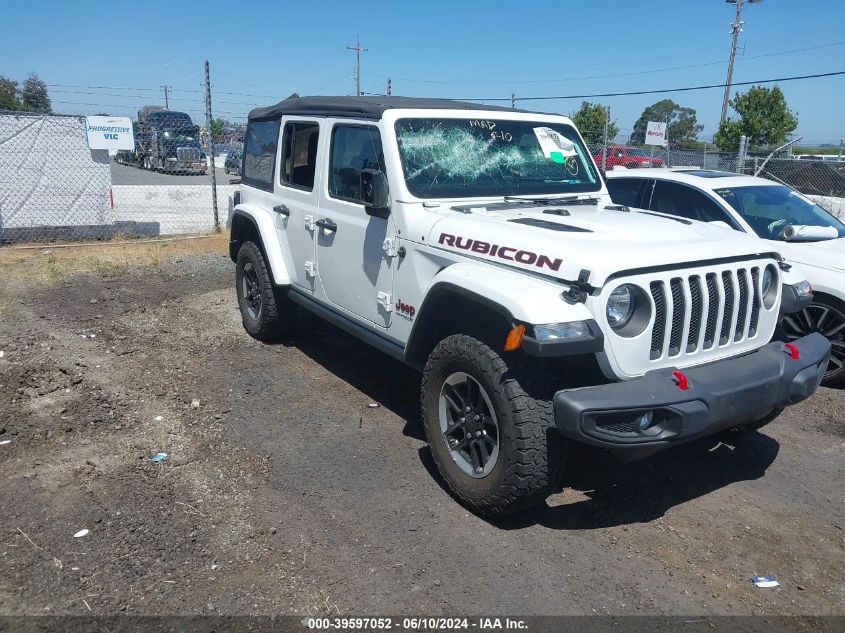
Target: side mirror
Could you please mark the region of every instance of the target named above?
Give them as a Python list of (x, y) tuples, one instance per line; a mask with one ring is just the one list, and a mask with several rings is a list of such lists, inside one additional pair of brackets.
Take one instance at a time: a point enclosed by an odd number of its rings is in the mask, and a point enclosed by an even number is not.
[(389, 201), (389, 189), (386, 176), (382, 170), (368, 168), (361, 171), (360, 178), (360, 198), (365, 207), (365, 211), (369, 215), (382, 218), (387, 218), (390, 212)]

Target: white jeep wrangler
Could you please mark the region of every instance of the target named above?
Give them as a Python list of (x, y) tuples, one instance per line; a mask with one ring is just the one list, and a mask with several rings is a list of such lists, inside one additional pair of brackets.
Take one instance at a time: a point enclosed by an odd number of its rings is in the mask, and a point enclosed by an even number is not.
[(614, 205), (579, 133), (567, 117), (449, 101), (392, 97), (294, 97), (250, 113), (243, 156), (242, 181), (232, 217), (230, 255), (236, 263), (237, 295), (245, 330), (262, 341), (291, 335), (296, 306), (311, 311), (389, 355), (421, 370), (421, 416), (438, 470), (459, 500), (482, 515), (512, 512), (541, 501), (560, 484), (569, 440), (607, 448), (631, 459), (728, 428), (758, 428), (817, 389), (831, 351), (827, 339), (816, 333), (790, 343), (770, 342), (785, 296), (811, 297), (806, 283), (784, 293), (790, 275), (771, 243), (700, 223)]

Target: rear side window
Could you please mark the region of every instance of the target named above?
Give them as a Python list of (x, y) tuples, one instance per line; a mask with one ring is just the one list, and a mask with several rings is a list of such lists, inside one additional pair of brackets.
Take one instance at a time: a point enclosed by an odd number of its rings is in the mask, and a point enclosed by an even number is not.
[(273, 190), (273, 178), (280, 123), (279, 119), (270, 121), (251, 121), (248, 126), (244, 148), (244, 156), (242, 180), (246, 185), (269, 191)]
[(607, 185), (611, 198), (614, 203), (638, 208), (640, 199), (640, 192), (647, 181), (646, 179), (624, 178), (608, 178)]
[(704, 194), (690, 187), (676, 183), (657, 180), (653, 192), (651, 200), (651, 210), (662, 213), (705, 222), (722, 221), (734, 226), (733, 220), (712, 200)]
[(317, 123), (292, 122), (285, 125), (283, 140), (282, 165), (280, 172), (280, 180), (282, 184), (311, 191), (313, 188), (316, 170), (319, 138), (319, 127)]
[(355, 202), (361, 202), (360, 187), (360, 177), (362, 169), (383, 169), (383, 154), (378, 128), (369, 127), (337, 125), (333, 130), (332, 137), (329, 184), (329, 194), (334, 197)]

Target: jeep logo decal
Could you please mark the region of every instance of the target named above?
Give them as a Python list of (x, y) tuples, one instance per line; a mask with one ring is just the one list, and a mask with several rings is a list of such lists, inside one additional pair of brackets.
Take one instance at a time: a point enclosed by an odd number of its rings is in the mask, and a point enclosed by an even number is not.
[(558, 258), (553, 259), (545, 255), (539, 255), (533, 252), (506, 246), (501, 246), (477, 240), (441, 233), (439, 243), (480, 254), (529, 265), (534, 265), (539, 268), (545, 267), (557, 272), (562, 264), (562, 259)]
[(404, 318), (408, 320), (412, 320), (414, 318), (416, 310), (414, 306), (409, 305), (400, 300), (397, 300), (395, 306), (398, 314)]

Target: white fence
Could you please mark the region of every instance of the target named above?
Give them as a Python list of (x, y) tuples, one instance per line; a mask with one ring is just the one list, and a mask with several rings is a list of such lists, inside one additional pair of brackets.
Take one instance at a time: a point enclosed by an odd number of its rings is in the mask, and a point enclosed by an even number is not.
[[(114, 202), (113, 219), (123, 226), (131, 226), (126, 223), (136, 223), (140, 225), (155, 225), (137, 231), (159, 235), (171, 235), (211, 231), (215, 228), (212, 207), (212, 189), (208, 184), (202, 185), (112, 185), (112, 195)], [(223, 226), (230, 217), (237, 185), (217, 185), (217, 193), (220, 222)]]

